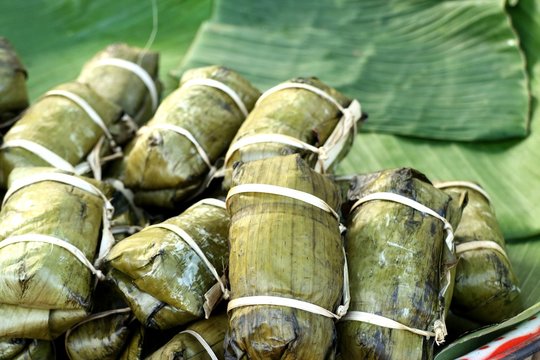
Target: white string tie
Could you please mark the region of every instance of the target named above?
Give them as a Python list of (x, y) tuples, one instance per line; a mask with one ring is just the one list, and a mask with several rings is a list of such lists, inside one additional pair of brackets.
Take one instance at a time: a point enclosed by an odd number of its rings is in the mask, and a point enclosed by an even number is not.
[(115, 142), (105, 123), (101, 117), (92, 107), (88, 102), (79, 96), (69, 91), (61, 90), (52, 90), (45, 93), (44, 97), (56, 96), (63, 97), (71, 101), (81, 108), (96, 125), (101, 128), (101, 129), (111, 144), (111, 146), (113, 149), (117, 146)]
[(199, 78), (195, 79), (191, 79), (181, 84), (181, 88), (185, 88), (193, 86), (205, 86), (214, 88), (220, 90), (230, 97), (244, 116), (244, 117), (248, 117), (248, 112), (247, 108), (237, 92), (227, 85), (219, 81), (213, 79), (205, 78)]
[[(227, 309), (228, 312), (236, 308), (241, 307), (259, 305), (273, 305), (294, 308), (320, 315), (330, 318), (339, 319), (347, 313), (350, 302), (349, 278), (347, 260), (344, 248), (342, 248), (344, 260), (343, 279), (343, 291), (342, 300), (343, 304), (339, 305), (335, 313), (315, 304), (295, 299), (276, 296), (266, 296), (268, 295), (242, 297), (230, 300)], [(245, 193), (260, 193), (283, 196), (298, 200), (318, 208), (332, 215), (338, 222), (341, 235), (344, 227), (339, 222), (340, 218), (336, 211), (323, 200), (309, 193), (290, 188), (267, 184), (241, 184), (230, 189), (228, 193), (226, 203), (235, 195)]]
[(431, 331), (427, 331), (409, 327), (403, 324), (383, 316), (371, 313), (364, 312), (358, 311), (349, 311), (346, 316), (341, 319), (341, 321), (357, 321), (367, 323), (374, 325), (392, 329), (401, 330), (405, 330), (415, 334), (423, 336), (428, 339), (431, 337), (435, 337), (435, 333)]
[(144, 68), (137, 64), (133, 62), (118, 58), (104, 58), (97, 61), (94, 65), (94, 67), (105, 66), (113, 66), (121, 68), (130, 71), (138, 77), (144, 84), (148, 90), (151, 98), (152, 108), (154, 112), (157, 108), (158, 104), (158, 92), (155, 84), (152, 78)]
[(479, 193), (490, 203), (491, 203), (491, 199), (488, 193), (480, 186), (472, 182), (466, 181), (447, 181), (445, 182), (439, 182), (434, 184), (434, 186), (440, 189), (450, 188), (451, 187), (463, 187), (471, 189)]
[(182, 127), (170, 124), (155, 124), (153, 125), (145, 126), (140, 129), (139, 132), (144, 133), (155, 129), (171, 131), (187, 138), (194, 146), (197, 152), (203, 161), (208, 167), (211, 173), (215, 172), (216, 170), (204, 148), (200, 144), (190, 131)]
[(498, 244), (492, 240), (480, 240), (476, 241), (472, 241), (468, 242), (460, 243), (456, 245), (456, 254), (460, 255), (461, 254), (469, 251), (476, 250), (494, 250), (500, 254), (509, 261), (508, 255), (507, 255), (505, 250)]
[(203, 347), (208, 354), (211, 359), (212, 360), (219, 360), (218, 358), (213, 351), (211, 347), (206, 341), (200, 334), (193, 330), (188, 329), (181, 332), (179, 333), (181, 334), (186, 333), (191, 335), (196, 338)]
[(449, 250), (453, 253), (455, 252), (454, 245), (454, 234), (452, 226), (447, 220), (447, 219), (440, 215), (435, 211), (420, 203), (404, 196), (395, 193), (387, 192), (376, 192), (363, 197), (354, 203), (350, 210), (351, 214), (357, 207), (366, 202), (376, 200), (381, 200), (394, 202), (403, 204), (421, 212), (436, 218), (442, 222), (443, 222), (444, 228), (447, 234), (445, 242)]
[(290, 188), (267, 184), (241, 184), (230, 189), (228, 193), (226, 202), (228, 203), (229, 199), (234, 196), (243, 193), (261, 193), (282, 196), (298, 200), (318, 208), (331, 214), (339, 223), (340, 217), (334, 209), (323, 200), (312, 194)]
[(10, 140), (2, 144), (0, 148), (2, 149), (11, 148), (21, 148), (35, 155), (52, 166), (58, 169), (71, 173), (75, 173), (75, 169), (73, 165), (68, 162), (54, 152), (43, 146), (35, 142), (29, 140), (21, 139), (17, 139), (13, 140)]
[(199, 205), (208, 205), (218, 207), (222, 209), (226, 210), (226, 203), (223, 201), (218, 199), (212, 198), (205, 198), (192, 205), (191, 208), (196, 206)]
[(283, 90), (293, 88), (297, 88), (309, 91), (314, 93), (333, 104), (342, 114), (341, 118), (323, 146), (317, 147), (290, 136), (282, 134), (258, 134), (242, 138), (232, 144), (227, 152), (225, 159), (225, 164), (227, 164), (234, 153), (240, 149), (248, 145), (263, 143), (277, 143), (309, 151), (317, 155), (318, 161), (315, 170), (322, 172), (326, 172), (335, 161), (346, 144), (347, 140), (349, 134), (356, 134), (357, 123), (361, 117), (362, 112), (360, 103), (354, 99), (346, 109), (334, 98), (324, 91), (314, 86), (308, 84), (291, 82), (287, 82), (278, 85), (268, 90), (259, 97), (255, 106), (259, 105), (265, 98), (274, 93)]
[(105, 276), (100, 270), (95, 268), (92, 263), (88, 260), (82, 251), (67, 241), (48, 235), (30, 233), (26, 234), (13, 236), (0, 241), (0, 248), (2, 248), (13, 244), (25, 242), (32, 242), (45, 243), (63, 248), (74, 256), (100, 280), (104, 280)]
[(114, 243), (114, 238), (110, 229), (110, 224), (115, 209), (105, 195), (97, 188), (93, 185), (82, 179), (74, 176), (60, 173), (48, 172), (44, 172), (31, 175), (18, 180), (11, 185), (6, 193), (1, 206), (4, 207), (9, 198), (16, 192), (23, 188), (40, 182), (51, 181), (73, 186), (100, 198), (103, 202), (102, 227), (102, 236), (97, 259), (95, 263), (98, 267)]
[(226, 301), (229, 297), (229, 292), (226, 287), (213, 264), (207, 258), (204, 253), (191, 236), (183, 229), (176, 225), (167, 223), (160, 223), (144, 228), (147, 229), (158, 228), (162, 228), (168, 230), (172, 232), (183, 240), (197, 254), (209, 270), (213, 276), (219, 284), (223, 294), (223, 297)]
[[(351, 213), (359, 206), (364, 203), (375, 200), (389, 201), (399, 203), (410, 207), (423, 213), (434, 217), (443, 223), (444, 229), (447, 234), (445, 240), (446, 245), (453, 255), (455, 253), (454, 238), (454, 234), (452, 226), (448, 220), (430, 208), (416, 201), (401, 195), (395, 193), (385, 192), (376, 192), (363, 197), (355, 202), (351, 208)], [(447, 331), (444, 319), (439, 319), (434, 322), (434, 330), (431, 336), (434, 336), (437, 345), (443, 344)], [(390, 319), (385, 318), (383, 322), (387, 325), (375, 324), (385, 327), (400, 326), (400, 329), (404, 329), (416, 333), (424, 331), (416, 329), (413, 331), (409, 328)], [(364, 322), (376, 321), (381, 322), (381, 317), (374, 314), (368, 314), (374, 317), (368, 317), (362, 312), (357, 312), (361, 315), (352, 315), (355, 317), (370, 320)], [(444, 295), (449, 288), (451, 277), (450, 272), (446, 271), (446, 284), (440, 292)], [(423, 333), (419, 335), (429, 336)], [(349, 320), (355, 320), (353, 317)]]
[(68, 353), (69, 355), (67, 344), (68, 346), (68, 339), (72, 331), (84, 324), (92, 321), (95, 320), (118, 314), (129, 313), (131, 312), (131, 308), (127, 307), (127, 308), (114, 309), (106, 311), (99, 313), (93, 314), (89, 316), (85, 319), (75, 325), (71, 328), (66, 331), (65, 338), (65, 343), (66, 353)]

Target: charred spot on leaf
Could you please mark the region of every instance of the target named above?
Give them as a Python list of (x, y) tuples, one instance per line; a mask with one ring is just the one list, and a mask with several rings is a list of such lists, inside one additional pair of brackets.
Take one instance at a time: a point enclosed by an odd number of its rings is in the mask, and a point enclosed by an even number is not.
[(80, 205), (79, 212), (79, 216), (81, 219), (85, 219), (87, 217), (88, 213), (88, 205), (85, 201), (82, 201), (78, 204)]
[(162, 310), (166, 305), (165, 303), (161, 302), (153, 309), (153, 310), (149, 315), (146, 322), (145, 326), (154, 329), (160, 330), (160, 328), (158, 324), (155, 320), (155, 318), (158, 312)]
[(224, 110), (228, 112), (229, 113), (234, 113), (234, 109), (230, 106), (232, 105), (226, 101), (222, 102), (220, 102), (219, 106)]
[(244, 164), (242, 161), (235, 161), (232, 166), (233, 171), (240, 167)]
[(184, 353), (186, 352), (183, 350), (179, 352), (177, 351), (173, 352), (173, 356), (171, 360), (184, 360), (185, 358)]
[(437, 226), (435, 222), (433, 222), (435, 221), (431, 222), (430, 227), (430, 235), (433, 237), (435, 237), (437, 233)]

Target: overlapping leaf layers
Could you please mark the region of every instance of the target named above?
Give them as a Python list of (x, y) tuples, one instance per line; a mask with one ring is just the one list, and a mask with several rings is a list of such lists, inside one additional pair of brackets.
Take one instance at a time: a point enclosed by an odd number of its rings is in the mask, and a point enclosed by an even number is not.
[(348, 196), (354, 203), (347, 220), (346, 250), (349, 264), (351, 301), (349, 312), (338, 325), (340, 350), (344, 359), (385, 359), (406, 357), (413, 359), (433, 359), (434, 342), (442, 343), (446, 334), (444, 322), (451, 298), (453, 285), (452, 270), (456, 262), (453, 255), (452, 230), (459, 223), (466, 200), (466, 192), (450, 196), (433, 186), (424, 175), (408, 168), (401, 168), (356, 177)]
[(72, 173), (83, 173), (91, 169), (87, 164), (82, 164), (102, 137), (110, 135), (107, 127), (119, 120), (122, 112), (120, 108), (97, 94), (89, 87), (80, 83), (73, 82), (61, 85), (48, 92), (27, 110), (22, 117), (8, 132), (0, 149), (0, 163), (2, 167), (2, 179), (1, 184), (5, 188), (8, 177), (13, 169), (21, 167), (50, 166)]
[(198, 321), (192, 324), (175, 336), (166, 344), (147, 358), (147, 360), (155, 360), (179, 358), (186, 360), (224, 360), (223, 342), (228, 328), (228, 319), (225, 313), (219, 315), (213, 316), (208, 319)]
[(211, 298), (210, 294), (214, 284), (219, 283), (218, 290), (225, 292), (225, 285), (221, 278), (227, 263), (228, 249), (227, 245), (229, 218), (222, 202), (214, 199), (206, 199), (194, 205), (181, 214), (162, 223), (150, 226), (116, 244), (107, 255), (105, 263), (108, 268), (108, 274), (139, 321), (145, 326), (157, 329), (165, 329), (184, 324), (209, 314), (218, 299)]
[(54, 339), (85, 317), (90, 310), (95, 278), (103, 278), (103, 274), (93, 266), (95, 258), (102, 257), (113, 242), (112, 235), (107, 231), (112, 209), (98, 182), (39, 168), (28, 168), (15, 170), (10, 177), (10, 186), (4, 200), (0, 216), (0, 313), (0, 337)]
[(464, 210), (461, 221), (456, 231), (456, 253), (459, 257), (456, 273), (456, 280), (452, 302), (452, 311), (467, 318), (483, 323), (493, 323), (500, 322), (518, 313), (522, 308), (518, 282), (505, 249), (505, 242), (487, 193), (476, 184), (467, 182), (448, 182), (435, 185), (451, 195), (457, 192), (467, 191), (469, 200)]
[(278, 85), (264, 93), (234, 138), (225, 160), (225, 187), (229, 188), (232, 165), (237, 161), (246, 162), (294, 153), (300, 153), (307, 162), (320, 171), (325, 171), (331, 168), (347, 153), (356, 134), (356, 124), (362, 114), (359, 103), (351, 100), (344, 95), (315, 78), (297, 78)]
[(137, 126), (144, 124), (151, 118), (158, 106), (161, 87), (158, 80), (158, 69), (159, 53), (129, 46), (125, 44), (112, 44), (96, 54), (90, 61), (85, 64), (77, 81), (88, 84), (96, 93), (119, 106), (128, 114)]
[(222, 67), (213, 66), (187, 71), (182, 78), (180, 88), (167, 97), (160, 106), (154, 118), (141, 130), (126, 151), (123, 179), (127, 186), (135, 190), (136, 200), (139, 204), (171, 208), (204, 187), (215, 171), (216, 161), (226, 150), (237, 131), (260, 94), (248, 81), (233, 71)]
[(0, 341), (0, 359), (5, 360), (24, 360), (29, 359), (52, 360), (56, 359), (52, 342), (48, 341), (31, 339), (9, 339)]
[(138, 360), (142, 359), (143, 342), (144, 336), (143, 332), (144, 330), (141, 325), (133, 321), (133, 316), (129, 308), (108, 311), (95, 314), (78, 324), (67, 332), (65, 338), (65, 345), (67, 354), (71, 360), (104, 359), (102, 360)]
[(228, 195), (228, 208), (231, 214), (229, 275), (232, 299), (229, 303), (230, 330), (225, 341), (226, 358), (283, 359), (293, 358), (310, 359), (333, 358), (335, 354), (336, 336), (334, 321), (345, 309), (340, 304), (344, 283), (344, 255), (337, 212), (341, 202), (340, 194), (336, 186), (326, 177), (317, 173), (297, 154), (239, 164), (233, 171), (232, 180), (233, 185)]

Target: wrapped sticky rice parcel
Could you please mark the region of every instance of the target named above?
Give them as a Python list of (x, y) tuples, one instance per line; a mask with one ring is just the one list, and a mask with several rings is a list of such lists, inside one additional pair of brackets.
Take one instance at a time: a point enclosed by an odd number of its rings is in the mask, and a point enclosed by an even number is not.
[(145, 359), (148, 360), (174, 359), (191, 360), (223, 360), (224, 356), (223, 341), (228, 328), (228, 316), (225, 313), (202, 320), (198, 321), (192, 324), (172, 338), (169, 342)]
[(225, 186), (229, 187), (231, 166), (237, 161), (245, 162), (294, 153), (298, 153), (319, 171), (327, 171), (343, 157), (351, 146), (356, 134), (357, 123), (362, 115), (359, 102), (349, 98), (315, 78), (296, 78), (269, 89), (261, 96), (250, 114), (236, 135), (227, 153), (225, 161), (226, 172)]
[[(79, 83), (73, 82), (61, 85), (46, 93), (32, 106), (26, 111), (21, 119), (8, 131), (0, 148), (0, 164), (2, 168), (2, 184), (4, 188), (9, 174), (14, 168), (23, 167), (50, 166), (69, 172), (82, 174), (87, 171), (92, 170), (97, 178), (100, 174), (100, 164), (94, 162), (102, 155), (100, 151), (110, 144), (110, 149), (118, 151), (114, 140), (108, 129), (111, 124), (120, 119), (122, 109), (101, 97), (86, 85)], [(87, 164), (85, 160), (90, 154), (92, 159)]]
[(104, 256), (113, 241), (112, 235), (107, 230), (113, 209), (96, 181), (92, 185), (91, 180), (38, 168), (25, 168), (14, 171), (10, 177), (10, 186), (5, 196), (0, 216), (0, 301), (0, 337), (20, 337), (52, 340), (86, 316), (91, 305), (91, 295), (96, 277), (102, 279), (103, 275), (94, 264), (94, 259)]
[(93, 294), (92, 314), (67, 330), (63, 338), (65, 353), (70, 360), (142, 360), (143, 344), (145, 337), (145, 329), (135, 318), (130, 309), (118, 293), (113, 283), (109, 281), (102, 281), (97, 284)]
[(218, 65), (188, 70), (183, 76), (179, 88), (164, 100), (153, 119), (141, 129), (126, 151), (124, 181), (127, 186), (135, 191), (137, 202), (142, 205), (148, 205), (172, 208), (181, 200), (197, 192), (215, 171), (216, 161), (226, 150), (237, 131), (260, 94), (248, 81), (233, 71)]
[(142, 345), (143, 335), (141, 325), (136, 322), (131, 312), (130, 308), (120, 308), (93, 314), (67, 331), (65, 337), (65, 346), (66, 352), (70, 360), (89, 360), (93, 359), (108, 360), (137, 360), (142, 359)]
[(351, 300), (349, 311), (338, 323), (338, 338), (340, 351), (343, 359), (433, 359), (434, 342), (442, 343), (446, 334), (445, 317), (452, 293), (453, 281), (452, 270), (455, 266), (453, 231), (459, 222), (466, 199), (466, 192), (457, 193), (451, 196), (434, 187), (424, 175), (412, 169), (402, 168), (358, 176), (353, 179), (353, 186), (349, 193), (352, 205), (347, 222), (347, 230), (345, 242), (348, 262)]
[(6, 38), (0, 36), (0, 128), (10, 123), (13, 118), (28, 106), (28, 96), (26, 86), (27, 73), (24, 67), (11, 44)]
[(52, 360), (56, 359), (53, 343), (51, 341), (17, 338), (19, 339), (0, 339), (0, 360)]
[(344, 305), (339, 305), (344, 287), (345, 262), (340, 231), (339, 216), (336, 212), (341, 203), (340, 192), (332, 181), (311, 169), (298, 154), (238, 164), (233, 173), (233, 186), (228, 193), (227, 204), (231, 215), (229, 275), (231, 290), (231, 299), (228, 304), (230, 331), (225, 340), (226, 358), (273, 359), (331, 359), (335, 356), (336, 334), (334, 321), (346, 312), (347, 298), (344, 294)]
[(95, 55), (90, 61), (85, 64), (77, 81), (88, 84), (96, 93), (119, 106), (127, 113), (137, 126), (143, 124), (151, 118), (159, 104), (160, 86), (158, 79), (159, 53), (119, 43), (110, 45)]
[(455, 235), (456, 253), (459, 257), (456, 273), (456, 279), (451, 308), (454, 313), (482, 323), (493, 323), (502, 321), (514, 315), (521, 310), (520, 293), (518, 282), (505, 249), (505, 241), (491, 204), (489, 196), (483, 188), (474, 183), (464, 181), (438, 182), (435, 186), (451, 194), (458, 192), (467, 191), (470, 197)]
[(147, 227), (141, 231), (117, 243), (111, 250), (105, 259), (108, 270), (108, 275), (115, 284), (139, 321), (145, 326), (157, 329), (165, 329), (180, 325), (209, 314), (222, 296), (228, 297), (222, 275), (226, 267), (228, 253), (227, 238), (229, 223), (229, 218), (223, 202), (215, 199), (203, 199), (178, 216), (171, 218), (164, 222)]

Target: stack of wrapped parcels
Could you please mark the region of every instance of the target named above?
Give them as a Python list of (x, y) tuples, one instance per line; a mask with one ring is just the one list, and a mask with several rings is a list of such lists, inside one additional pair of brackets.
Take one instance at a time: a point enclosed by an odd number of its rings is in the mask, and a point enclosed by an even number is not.
[(358, 102), (315, 78), (294, 78), (262, 93), (235, 71), (217, 65), (185, 71), (178, 88), (160, 102), (158, 54), (122, 44), (110, 45), (85, 64), (78, 78), (48, 91), (27, 109), (24, 67), (7, 41), (0, 38), (0, 81), (4, 85), (0, 99), (0, 126), (7, 131), (0, 149), (1, 184), (5, 191), (0, 216), (0, 359), (403, 359), (430, 359), (448, 334), (446, 318), (450, 312), (484, 325), (507, 319), (521, 310), (519, 289), (488, 194), (478, 184), (465, 181), (432, 182), (423, 174), (411, 168), (390, 169), (334, 179), (333, 170), (347, 153), (365, 116)]

